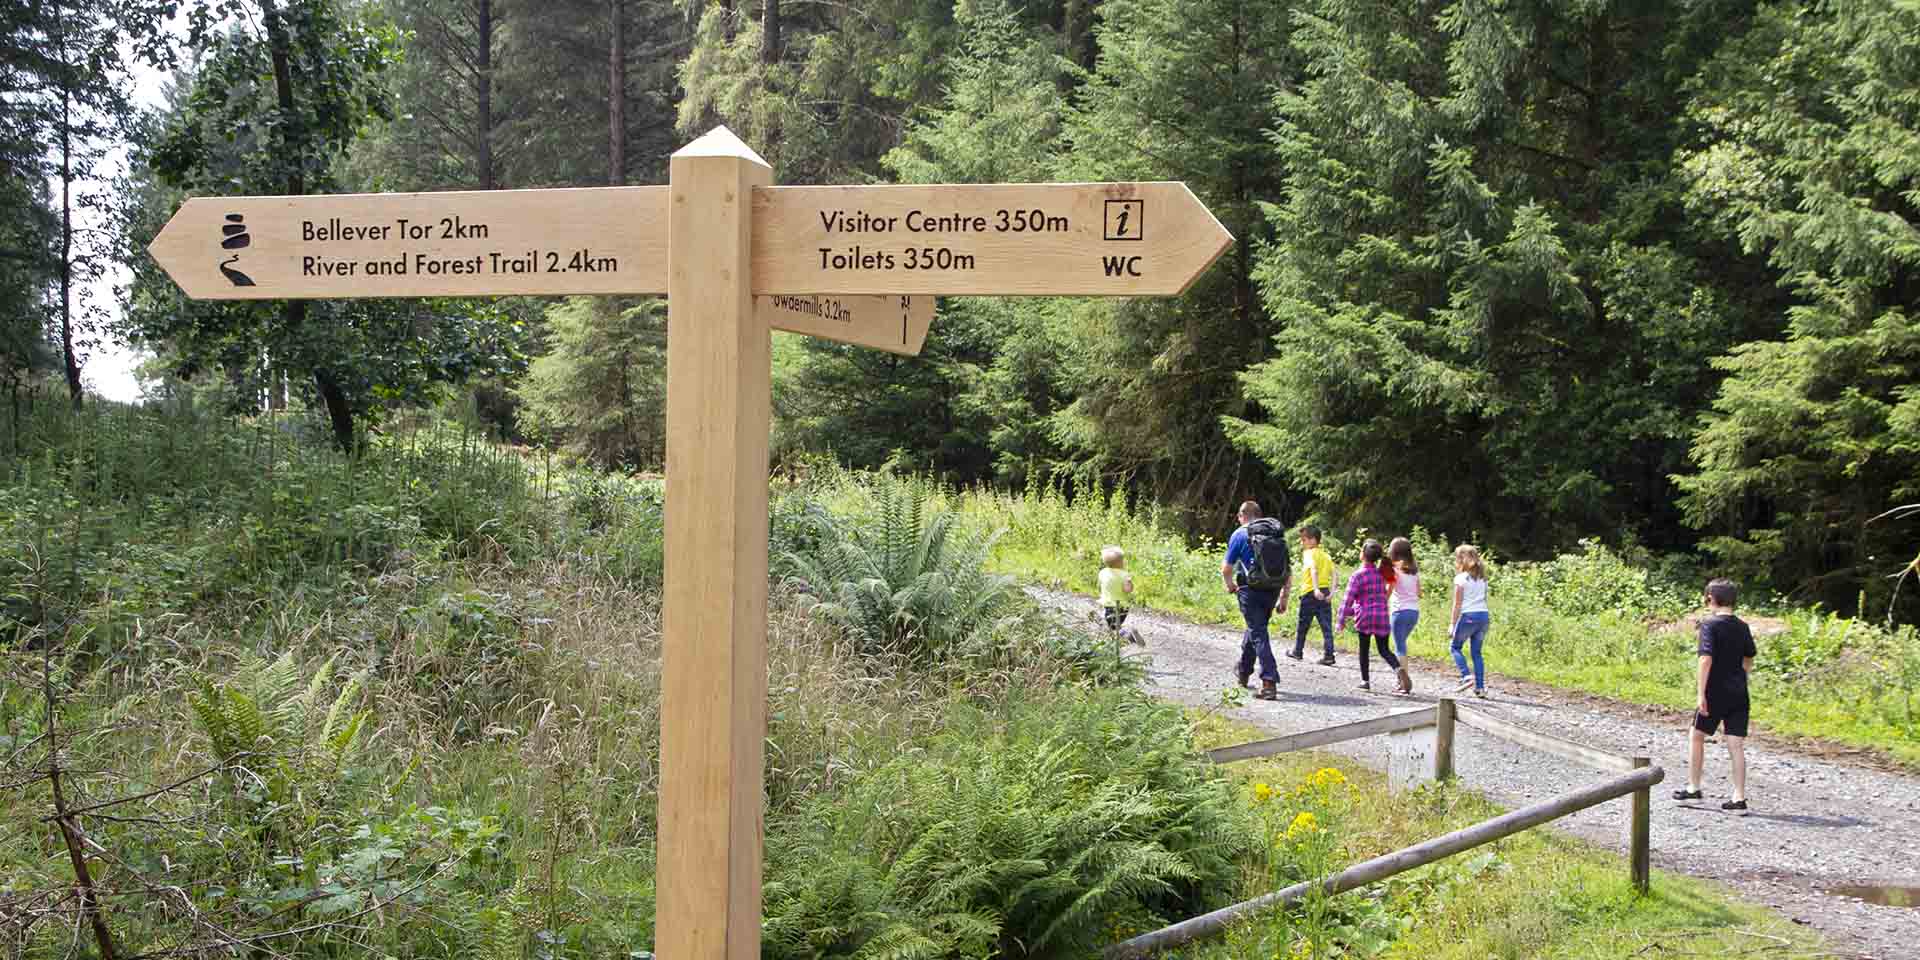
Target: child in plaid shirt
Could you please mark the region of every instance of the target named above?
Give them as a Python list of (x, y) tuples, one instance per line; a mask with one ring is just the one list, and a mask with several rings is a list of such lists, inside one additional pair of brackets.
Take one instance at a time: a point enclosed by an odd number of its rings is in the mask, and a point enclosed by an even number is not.
[(1362, 564), (1349, 579), (1339, 618), (1339, 631), (1344, 631), (1349, 620), (1353, 621), (1359, 634), (1359, 651), (1362, 682), (1359, 689), (1370, 690), (1369, 665), (1369, 648), (1376, 645), (1382, 659), (1397, 672), (1399, 694), (1411, 693), (1410, 674), (1396, 657), (1391, 646), (1388, 599), (1390, 568), (1384, 559), (1384, 551), (1378, 540), (1367, 539), (1362, 548)]

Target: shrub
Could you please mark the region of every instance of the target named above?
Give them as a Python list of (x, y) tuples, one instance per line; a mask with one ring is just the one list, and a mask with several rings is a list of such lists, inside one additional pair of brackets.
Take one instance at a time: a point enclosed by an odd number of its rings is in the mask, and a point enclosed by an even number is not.
[(934, 506), (926, 485), (910, 481), (881, 480), (870, 487), (874, 514), (866, 524), (817, 510), (806, 517), (816, 532), (795, 537), (796, 548), (780, 554), (775, 572), (793, 581), (803, 595), (803, 607), (845, 629), (869, 653), (901, 652), (920, 659), (987, 652), (1020, 628), (1031, 608), (1013, 578), (986, 572), (994, 535), (965, 530), (956, 513)]
[(769, 834), (765, 954), (785, 958), (880, 956), (1048, 958), (1089, 956), (1125, 929), (1140, 929), (1198, 913), (1231, 897), (1258, 834), (1248, 810), (1195, 750), (1180, 711), (1130, 692), (1059, 693), (998, 715), (961, 704), (950, 708), (938, 736), (835, 794), (816, 798)]

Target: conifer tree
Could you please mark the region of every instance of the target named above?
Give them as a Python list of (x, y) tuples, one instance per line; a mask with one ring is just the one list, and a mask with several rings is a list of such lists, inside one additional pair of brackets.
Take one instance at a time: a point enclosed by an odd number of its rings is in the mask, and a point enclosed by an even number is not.
[(1097, 65), (1075, 95), (1057, 175), (1068, 180), (1178, 180), (1185, 181), (1235, 236), (1237, 244), (1181, 298), (1084, 303), (1068, 313), (1057, 338), (1070, 345), (1063, 378), (1076, 399), (1049, 422), (1051, 436), (1076, 456), (1084, 472), (1136, 477), (1161, 498), (1192, 506), (1232, 498), (1264, 486), (1260, 465), (1227, 442), (1220, 417), (1244, 410), (1233, 377), (1266, 354), (1272, 329), (1251, 282), (1252, 254), (1266, 235), (1256, 204), (1277, 193), (1280, 172), (1264, 148), (1272, 95), (1294, 82), (1296, 57), (1288, 43), (1293, 5), (1245, 0), (1108, 0), (1100, 8)]
[[(912, 462), (966, 481), (987, 477), (1001, 431), (1028, 429), (1037, 415), (1013, 398), (1006, 404), (992, 388), (1003, 351), (1047, 315), (1041, 301), (946, 297), (919, 358), (906, 359), (814, 338), (802, 340), (799, 365), (783, 385), (782, 394), (806, 399), (781, 405), (793, 444), (832, 451), (844, 460), (871, 467), (903, 452)], [(956, 10), (963, 47), (948, 63), (950, 81), (940, 102), (910, 119), (902, 144), (881, 159), (904, 182), (1020, 182), (1046, 179), (1063, 106), (1055, 82), (1063, 67), (1045, 40), (1021, 22), (1007, 0), (965, 0)]]
[(1731, 569), (1851, 611), (1864, 587), (1869, 607), (1880, 608), (1891, 585), (1878, 570), (1912, 554), (1913, 530), (1874, 516), (1920, 497), (1920, 8), (1898, 4), (1833, 4), (1811, 12), (1791, 3), (1763, 8), (1752, 31), (1723, 50), (1702, 75), (1701, 93), (1689, 112), (1707, 131), (1706, 143), (1686, 159), (1694, 207), (1769, 261), (1793, 296), (1784, 337), (1746, 341), (1714, 363), (1729, 374), (1692, 443), (1693, 470), (1678, 478), (1688, 521), (1711, 535), (1705, 545)]
[(1311, 79), (1278, 97), (1274, 142), (1288, 177), (1282, 201), (1270, 209), (1276, 241), (1262, 251), (1257, 278), (1278, 323), (1277, 356), (1246, 374), (1244, 387), (1266, 416), (1229, 421), (1234, 438), (1315, 496), (1328, 515), (1398, 529), (1418, 522), (1516, 550), (1552, 548), (1636, 518), (1633, 532), (1657, 539), (1676, 528), (1666, 473), (1682, 461), (1691, 420), (1715, 382), (1705, 360), (1764, 321), (1765, 284), (1720, 240), (1688, 224), (1672, 154), (1680, 139), (1680, 83), (1713, 47), (1724, 10), (1634, 0), (1594, 3), (1536, 0), (1501, 5), (1408, 0), (1322, 0), (1294, 33)]

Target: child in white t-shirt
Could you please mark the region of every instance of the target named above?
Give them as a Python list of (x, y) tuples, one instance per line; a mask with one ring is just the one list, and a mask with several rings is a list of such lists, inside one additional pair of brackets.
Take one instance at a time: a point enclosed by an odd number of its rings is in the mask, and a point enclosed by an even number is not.
[[(1482, 651), (1490, 620), (1487, 602), (1488, 587), (1484, 562), (1478, 548), (1469, 544), (1461, 544), (1454, 552), (1456, 568), (1450, 626), (1452, 655), (1461, 677), (1456, 689), (1463, 691), (1472, 686), (1477, 697), (1486, 698), (1485, 668)], [(1472, 670), (1469, 675), (1468, 659), (1462, 655), (1462, 644), (1470, 645)]]
[(1417, 565), (1409, 539), (1400, 536), (1391, 541), (1387, 553), (1394, 575), (1390, 583), (1389, 605), (1391, 632), (1399, 656), (1403, 658), (1407, 656), (1407, 638), (1418, 623), (1420, 582)]

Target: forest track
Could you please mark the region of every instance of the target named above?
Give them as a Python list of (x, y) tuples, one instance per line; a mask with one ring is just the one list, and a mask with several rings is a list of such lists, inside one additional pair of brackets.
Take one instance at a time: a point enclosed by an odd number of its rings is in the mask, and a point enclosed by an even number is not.
[[(1652, 827), (1653, 863), (1662, 869), (1723, 882), (1741, 897), (1822, 932), (1839, 956), (1872, 960), (1920, 959), (1920, 908), (1887, 907), (1826, 893), (1830, 887), (1861, 884), (1920, 886), (1920, 777), (1795, 748), (1782, 750), (1758, 730), (1748, 748), (1751, 816), (1724, 815), (1717, 806), (1729, 791), (1725, 748), (1709, 744), (1705, 802), (1682, 806), (1668, 796), (1685, 783), (1685, 716), (1502, 677), (1497, 622), (1488, 647), (1489, 699), (1475, 705), (1517, 723), (1625, 755), (1647, 755), (1669, 772), (1655, 793)], [(1278, 735), (1374, 717), (1409, 704), (1431, 703), (1453, 686), (1453, 665), (1415, 661), (1413, 697), (1360, 691), (1353, 633), (1338, 636), (1339, 662), (1333, 668), (1315, 665), (1318, 636), (1310, 637), (1307, 661), (1280, 657), (1290, 647), (1295, 617), (1275, 614), (1281, 700), (1221, 708), (1240, 646), (1239, 629), (1192, 623), (1157, 611), (1136, 609), (1127, 620), (1146, 638), (1150, 692), (1175, 703), (1213, 708)], [(1506, 806), (1518, 806), (1570, 790), (1600, 776), (1560, 758), (1507, 743), (1463, 727), (1456, 746), (1456, 767), (1465, 784)], [(1600, 805), (1556, 822), (1555, 829), (1625, 853), (1626, 799)], [(1092, 598), (1029, 587), (1028, 593), (1080, 629), (1091, 629)], [(1386, 738), (1370, 738), (1333, 747), (1378, 770), (1387, 766)], [(1376, 687), (1391, 689), (1392, 673), (1376, 668)]]

